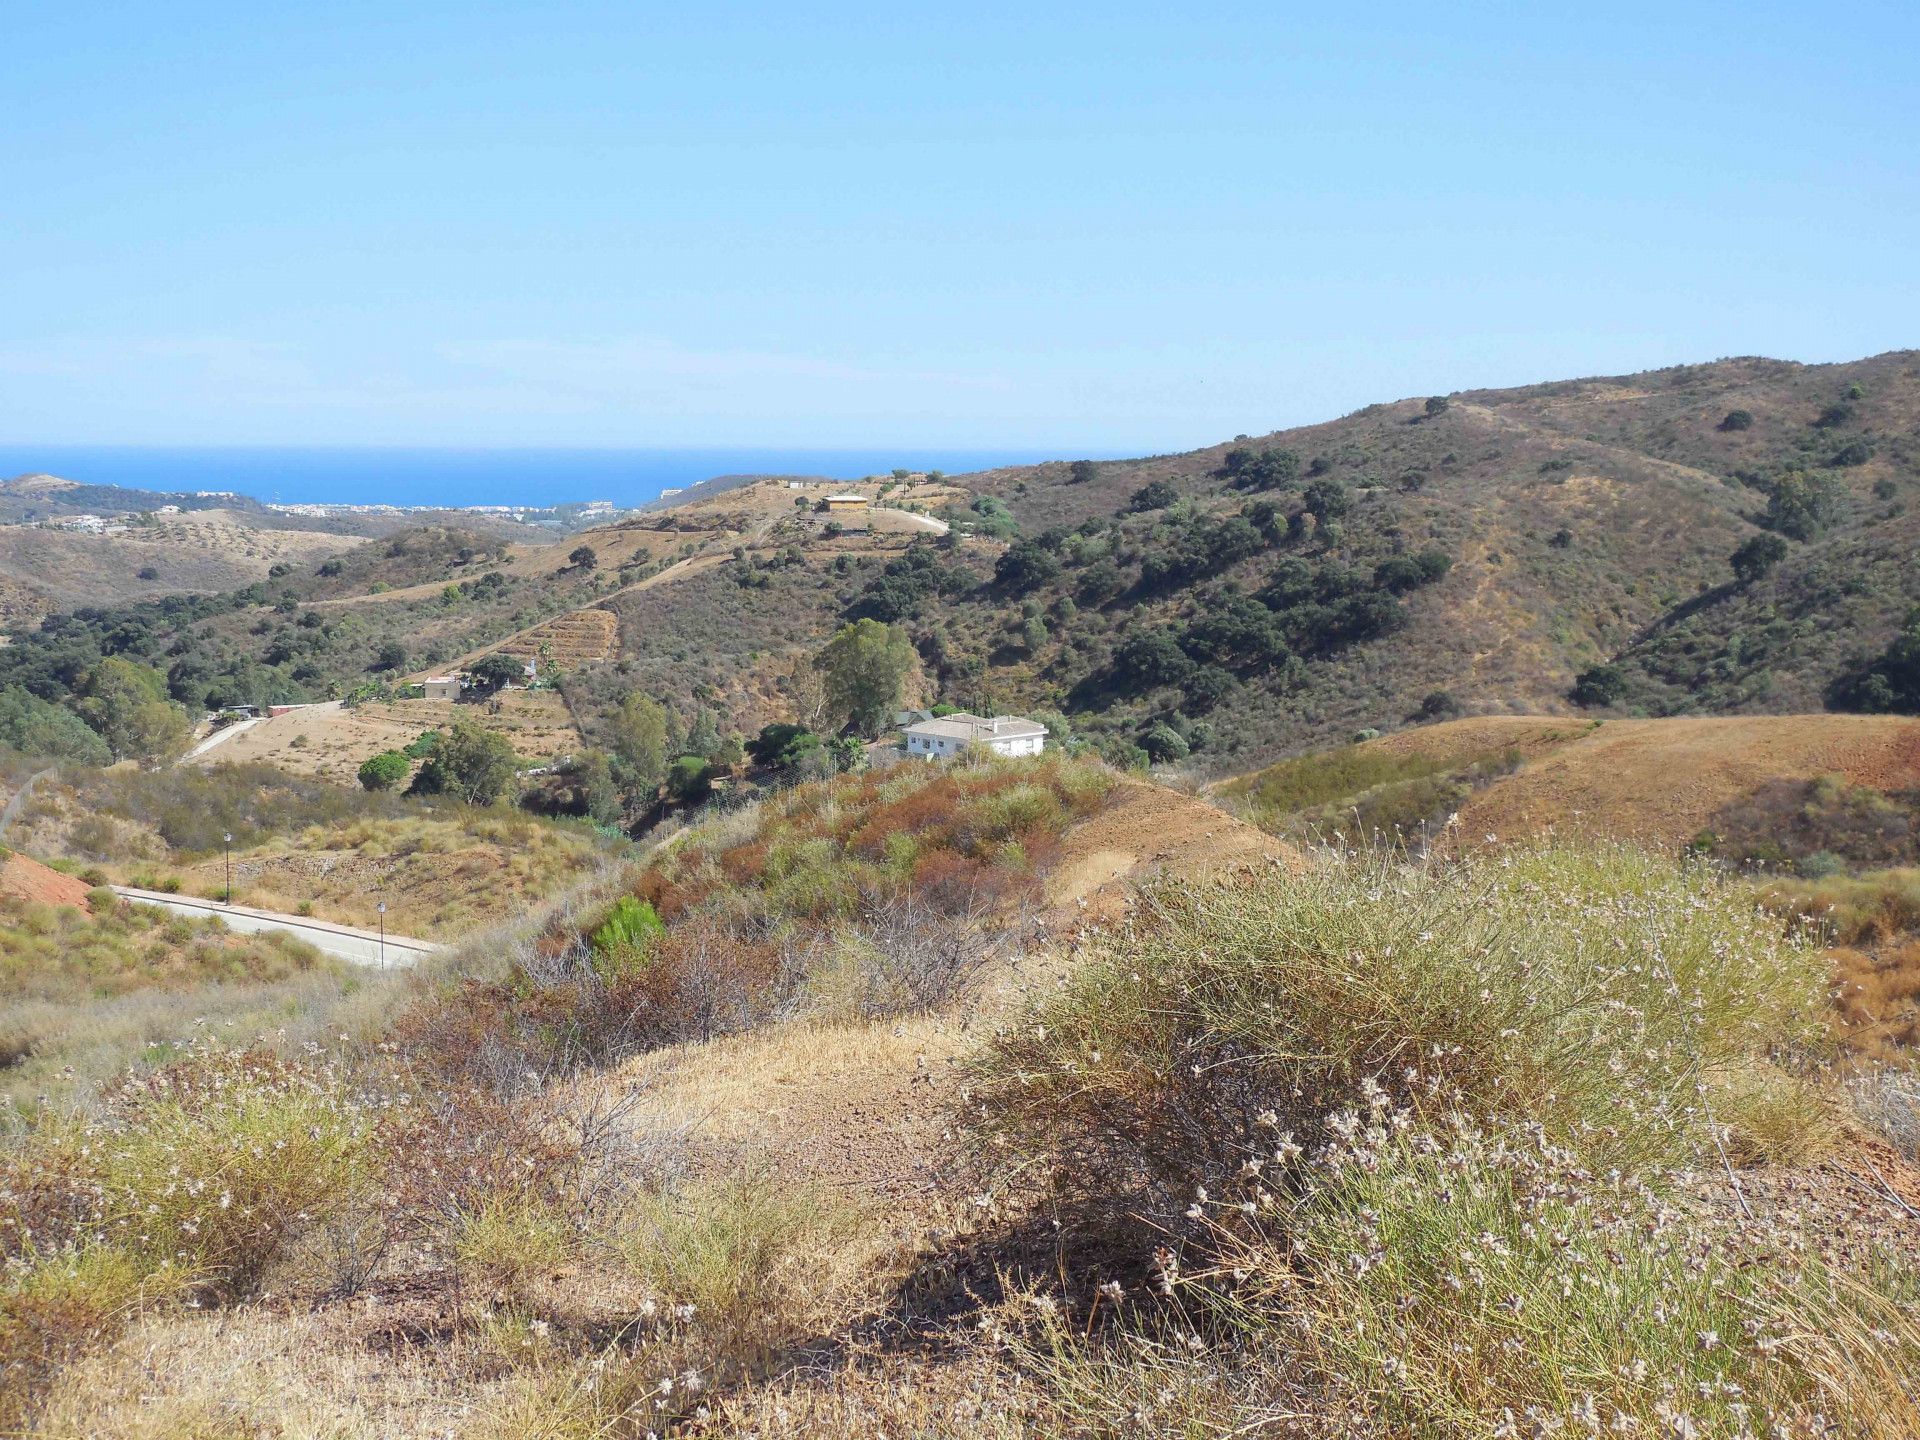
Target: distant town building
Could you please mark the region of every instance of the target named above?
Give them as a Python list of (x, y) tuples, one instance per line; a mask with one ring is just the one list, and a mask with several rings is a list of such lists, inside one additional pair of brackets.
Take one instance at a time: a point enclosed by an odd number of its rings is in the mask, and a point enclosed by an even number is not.
[(933, 759), (957, 755), (970, 745), (980, 744), (1004, 756), (1038, 755), (1042, 753), (1048, 731), (1044, 725), (1026, 718), (1005, 716), (985, 718), (961, 711), (947, 716), (923, 720), (904, 728), (905, 749), (910, 756)]
[(458, 700), (461, 689), (461, 680), (456, 676), (434, 676), (423, 680), (423, 691), (426, 699)]

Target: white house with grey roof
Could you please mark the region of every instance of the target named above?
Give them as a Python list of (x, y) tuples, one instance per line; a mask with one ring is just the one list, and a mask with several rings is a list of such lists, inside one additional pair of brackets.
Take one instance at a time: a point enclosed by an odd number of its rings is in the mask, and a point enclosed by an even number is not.
[(921, 720), (903, 728), (905, 751), (910, 756), (928, 759), (956, 756), (970, 745), (978, 744), (1006, 757), (1042, 754), (1048, 730), (1043, 724), (1024, 718), (1005, 716), (985, 718), (963, 712)]

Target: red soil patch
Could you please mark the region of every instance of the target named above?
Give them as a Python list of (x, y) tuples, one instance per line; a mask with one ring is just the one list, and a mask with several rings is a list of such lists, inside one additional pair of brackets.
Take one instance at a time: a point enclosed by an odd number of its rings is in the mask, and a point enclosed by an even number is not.
[(42, 903), (55, 906), (71, 906), (91, 914), (87, 898), (91, 887), (76, 877), (65, 875), (16, 852), (0, 865), (0, 893), (25, 901)]

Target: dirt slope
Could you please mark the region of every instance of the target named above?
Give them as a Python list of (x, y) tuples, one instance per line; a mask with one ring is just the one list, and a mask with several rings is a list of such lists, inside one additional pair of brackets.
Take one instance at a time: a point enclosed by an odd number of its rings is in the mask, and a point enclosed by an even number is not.
[(1518, 717), (1471, 719), (1413, 730), (1374, 743), (1386, 748), (1463, 759), (1513, 746), (1527, 757), (1520, 769), (1474, 794), (1459, 811), (1461, 839), (1472, 844), (1550, 833), (1607, 835), (1671, 846), (1687, 843), (1721, 810), (1772, 780), (1805, 780), (1831, 775), (1882, 791), (1920, 787), (1920, 720), (1899, 717), (1813, 714), (1786, 716), (1693, 717), (1652, 720), (1612, 720), (1590, 727), (1574, 721)]
[(9, 854), (0, 866), (0, 894), (26, 901), (58, 906), (71, 906), (90, 912), (87, 897), (91, 888), (80, 879), (58, 872), (18, 852)]

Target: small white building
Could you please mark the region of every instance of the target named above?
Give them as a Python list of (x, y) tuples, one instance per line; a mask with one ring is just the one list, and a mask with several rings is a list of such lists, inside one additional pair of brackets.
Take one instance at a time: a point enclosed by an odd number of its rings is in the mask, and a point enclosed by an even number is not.
[(428, 677), (423, 682), (424, 698), (433, 699), (458, 700), (461, 692), (461, 680), (456, 676), (445, 675)]
[(928, 719), (905, 727), (903, 733), (906, 752), (910, 756), (933, 759), (957, 755), (970, 745), (980, 744), (1005, 757), (1042, 754), (1048, 730), (1045, 726), (1028, 719), (1004, 716), (984, 718), (964, 712)]

